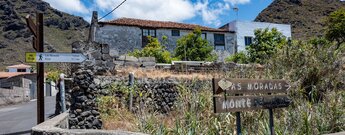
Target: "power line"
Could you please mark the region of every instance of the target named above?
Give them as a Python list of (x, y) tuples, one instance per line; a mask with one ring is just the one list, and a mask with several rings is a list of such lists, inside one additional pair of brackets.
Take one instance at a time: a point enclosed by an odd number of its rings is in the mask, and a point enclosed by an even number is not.
[(98, 20), (98, 21), (104, 18), (110, 14), (118, 8), (128, 0), (123, 0), (122, 2), (111, 11), (99, 19)]

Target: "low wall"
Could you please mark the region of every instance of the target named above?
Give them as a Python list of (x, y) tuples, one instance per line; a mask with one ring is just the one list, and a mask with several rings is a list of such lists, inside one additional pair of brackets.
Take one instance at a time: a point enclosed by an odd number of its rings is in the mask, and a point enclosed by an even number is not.
[(13, 87), (13, 89), (6, 89), (0, 88), (0, 105), (6, 105), (13, 104), (21, 102), (29, 101), (30, 100), (29, 93), (30, 90), (27, 88), (17, 87)]
[(142, 133), (129, 132), (125, 131), (109, 130), (95, 130), (89, 129), (91, 130), (81, 129), (67, 129), (68, 125), (68, 116), (70, 115), (66, 112), (59, 115), (40, 124), (32, 128), (32, 135), (55, 135), (64, 134), (83, 135), (146, 135)]

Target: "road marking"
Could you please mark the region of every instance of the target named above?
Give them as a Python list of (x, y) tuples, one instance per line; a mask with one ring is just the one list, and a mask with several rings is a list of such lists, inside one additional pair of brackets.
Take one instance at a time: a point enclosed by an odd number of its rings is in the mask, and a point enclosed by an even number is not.
[(0, 112), (6, 112), (18, 109), (18, 107), (13, 107), (11, 108), (6, 108), (0, 109)]

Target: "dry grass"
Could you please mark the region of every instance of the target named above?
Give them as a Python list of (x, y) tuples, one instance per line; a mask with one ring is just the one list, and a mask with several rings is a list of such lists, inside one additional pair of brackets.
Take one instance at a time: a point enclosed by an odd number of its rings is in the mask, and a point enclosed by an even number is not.
[(127, 67), (129, 68), (126, 68), (120, 69), (116, 71), (116, 75), (125, 76), (126, 76), (131, 72), (133, 72), (136, 78), (150, 78), (154, 79), (161, 78), (174, 78), (189, 79), (193, 79), (206, 80), (210, 79), (214, 77), (219, 77), (224, 76), (224, 74), (219, 72), (205, 72), (191, 73), (179, 72), (175, 72), (167, 70), (152, 69), (152, 70), (140, 68)]

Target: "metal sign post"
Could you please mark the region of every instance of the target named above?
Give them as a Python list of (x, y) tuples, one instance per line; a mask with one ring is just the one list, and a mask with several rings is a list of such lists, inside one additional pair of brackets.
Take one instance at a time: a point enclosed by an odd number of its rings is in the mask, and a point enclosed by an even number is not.
[[(269, 119), (270, 129), (271, 135), (275, 134), (274, 133), (273, 116), (273, 108), (280, 108), (289, 106), (291, 103), (291, 101), (286, 94), (272, 95), (270, 93), (286, 93), (290, 86), (288, 84), (285, 80), (273, 80), (251, 79), (212, 79), (213, 92), (214, 112), (217, 113), (221, 113), (236, 112), (237, 135), (242, 135), (241, 128), (241, 124), (240, 111), (249, 111), (261, 109), (268, 109), (270, 114)], [(260, 95), (251, 95), (253, 94), (262, 94)], [(245, 97), (240, 95), (245, 94)], [(261, 95), (263, 94), (269, 94), (267, 95)]]
[(66, 111), (65, 96), (65, 83), (64, 82), (65, 76), (62, 72), (62, 74), (60, 74), (60, 81), (59, 79), (60, 83), (59, 81), (60, 87), (60, 92), (61, 104), (61, 108), (62, 112), (65, 112)]
[[(30, 15), (27, 15), (26, 18), (27, 25), (34, 36), (33, 39), (33, 48), (38, 52), (44, 52), (44, 48), (43, 43), (44, 45), (43, 26), (43, 13), (36, 12), (36, 24), (34, 24)], [(44, 115), (45, 117), (44, 108), (44, 64), (42, 63), (38, 63), (36, 64), (37, 66), (37, 124), (44, 122)]]

